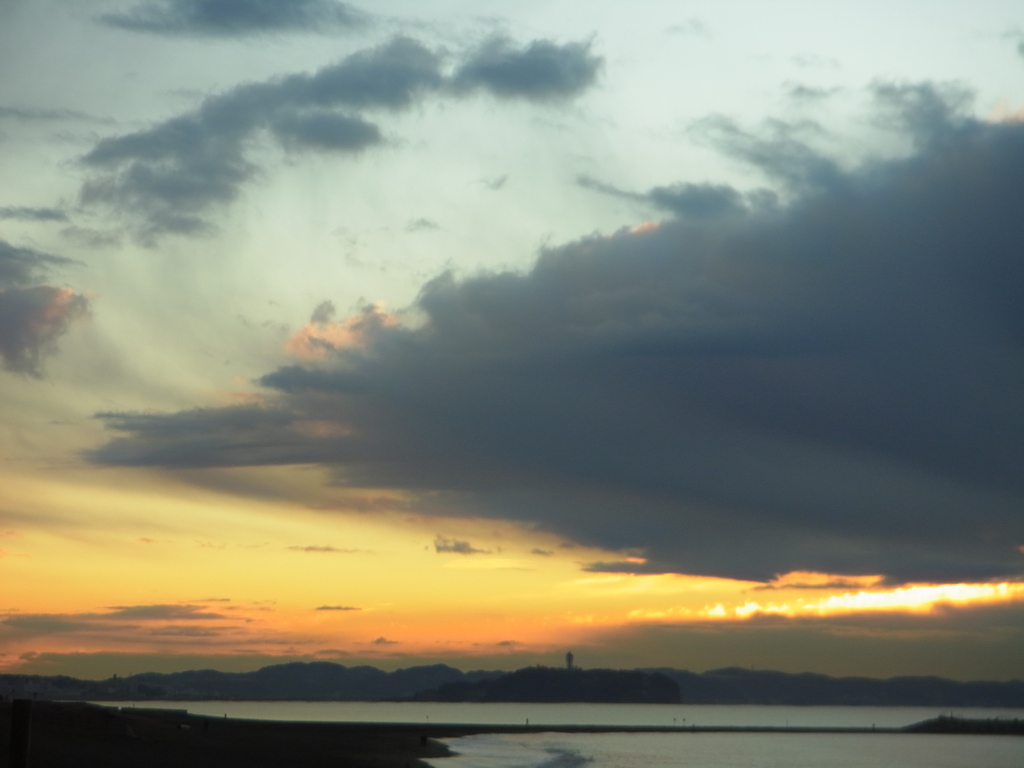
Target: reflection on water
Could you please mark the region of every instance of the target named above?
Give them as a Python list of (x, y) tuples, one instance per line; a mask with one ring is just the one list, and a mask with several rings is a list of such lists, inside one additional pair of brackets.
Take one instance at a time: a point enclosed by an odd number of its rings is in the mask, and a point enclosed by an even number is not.
[(991, 737), (934, 735), (844, 734), (723, 734), (719, 733), (659, 734), (548, 734), (471, 736), (446, 742), (459, 755), (430, 761), (435, 768), (583, 768), (698, 768), (1019, 768), (1024, 765), (1024, 739), (1017, 737)]

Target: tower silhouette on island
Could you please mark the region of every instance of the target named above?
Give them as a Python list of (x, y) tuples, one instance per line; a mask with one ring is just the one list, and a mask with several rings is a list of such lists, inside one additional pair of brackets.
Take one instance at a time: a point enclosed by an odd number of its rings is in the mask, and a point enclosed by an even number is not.
[(574, 665), (574, 655), (570, 650), (566, 655), (566, 663), (567, 669), (571, 670), (575, 668)]

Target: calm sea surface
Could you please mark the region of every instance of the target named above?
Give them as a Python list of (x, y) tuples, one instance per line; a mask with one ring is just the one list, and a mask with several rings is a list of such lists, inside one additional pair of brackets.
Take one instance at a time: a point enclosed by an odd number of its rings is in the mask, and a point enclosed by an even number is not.
[[(734, 733), (564, 734), (554, 732), (541, 734), (472, 736), (446, 741), (457, 756), (431, 761), (435, 768), (1024, 768), (1024, 737), (862, 734), (756, 734)], [(352, 702), (200, 702), (146, 702), (138, 706), (188, 710), (192, 714), (268, 720), (471, 724), (584, 725), (643, 725), (858, 726), (899, 727), (944, 713), (973, 718), (1024, 718), (1024, 709), (952, 709), (909, 707), (826, 707), (575, 704), (475, 704)], [(101, 702), (107, 706), (132, 706), (132, 702)]]

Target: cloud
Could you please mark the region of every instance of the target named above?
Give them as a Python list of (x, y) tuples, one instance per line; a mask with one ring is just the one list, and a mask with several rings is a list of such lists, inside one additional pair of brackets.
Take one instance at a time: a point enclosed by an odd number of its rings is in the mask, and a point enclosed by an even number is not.
[(222, 630), (204, 627), (184, 626), (171, 626), (150, 630), (149, 634), (156, 636), (181, 637), (216, 637), (222, 634)]
[(846, 176), (838, 161), (815, 147), (815, 142), (823, 136), (824, 130), (820, 124), (810, 120), (788, 121), (777, 119), (767, 120), (757, 131), (745, 130), (732, 119), (719, 115), (714, 115), (694, 122), (689, 131), (692, 136), (711, 145), (720, 151), (760, 170), (773, 182), (794, 195), (805, 195), (819, 189), (841, 184)]
[(631, 192), (597, 180), (582, 174), (576, 181), (581, 187), (612, 196), (644, 203), (674, 214), (680, 218), (702, 219), (747, 213), (752, 208), (773, 204), (776, 200), (775, 196), (766, 190), (760, 190), (746, 195), (729, 186), (706, 183), (682, 183), (654, 188), (644, 193)]
[(708, 39), (712, 37), (711, 30), (705, 22), (696, 17), (691, 17), (681, 23), (673, 25), (666, 30), (666, 34), (673, 35), (690, 36), (700, 38)]
[(68, 288), (37, 284), (54, 268), (75, 263), (71, 260), (31, 249), (14, 246), (0, 239), (0, 360), (6, 370), (39, 377), (42, 357), (55, 351), (57, 341), (74, 321), (88, 312), (88, 299)]
[(213, 228), (205, 214), (209, 209), (229, 203), (237, 197), (240, 186), (258, 171), (245, 157), (246, 142), (258, 131), (265, 131), (286, 149), (311, 149), (353, 153), (381, 141), (380, 129), (349, 111), (374, 107), (397, 109), (410, 105), (423, 91), (437, 87), (441, 79), (439, 56), (410, 38), (398, 38), (375, 48), (359, 51), (312, 74), (300, 74), (269, 81), (242, 85), (219, 95), (208, 97), (197, 110), (135, 133), (101, 140), (82, 160), (96, 175), (81, 188), (82, 203), (107, 205), (137, 220), (143, 238), (169, 233), (198, 234)]
[(358, 552), (361, 550), (353, 549), (341, 549), (331, 546), (321, 546), (312, 545), (308, 546), (291, 546), (287, 548), (290, 550), (312, 553), (353, 553)]
[(341, 115), (327, 111), (312, 111), (304, 113), (283, 115), (273, 122), (271, 129), (283, 146), (289, 150), (358, 151), (383, 140), (380, 129), (375, 125), (359, 118)]
[(11, 615), (0, 620), (0, 627), (6, 630), (13, 630), (22, 634), (40, 635), (59, 634), (94, 629), (96, 625), (90, 622), (78, 620), (74, 615), (24, 614), (26, 615)]
[(54, 221), (63, 222), (67, 221), (67, 214), (63, 211), (53, 208), (43, 208), (25, 207), (8, 206), (4, 207), (0, 207), (0, 220), (45, 221)]
[[(45, 614), (10, 614), (0, 619), (0, 630), (25, 635), (49, 635), (81, 632), (88, 633), (131, 632), (142, 628), (139, 622), (161, 621), (184, 622), (217, 620), (229, 617), (207, 611), (204, 606), (196, 605), (159, 605), (113, 606), (103, 613)], [(195, 634), (185, 630), (163, 627), (159, 627), (149, 633), (154, 634)]]
[(317, 611), (359, 611), (363, 609), (358, 607), (337, 605), (324, 605), (316, 608)]
[(372, 641), (372, 644), (377, 645), (387, 645), (398, 644), (398, 641), (393, 641), (381, 636)]
[(790, 81), (783, 84), (784, 89), (787, 97), (793, 101), (800, 104), (816, 104), (824, 101), (842, 90), (838, 87), (832, 87), (828, 88), (811, 86), (802, 83)]
[(488, 189), (492, 191), (499, 191), (505, 187), (509, 179), (509, 174), (504, 174), (497, 177), (482, 180), (482, 184)]
[(502, 98), (520, 98), (540, 101), (575, 97), (595, 83), (604, 59), (591, 54), (591, 44), (580, 42), (560, 45), (548, 40), (535, 40), (524, 49), (518, 49), (508, 38), (496, 37), (487, 41), (454, 72), (453, 85), (456, 90), (467, 91), (482, 89)]
[[(1022, 573), (1024, 478), (1024, 320), (1019, 303), (1023, 290), (1024, 124), (980, 122), (934, 103), (942, 91), (916, 86), (879, 90), (889, 124), (912, 131), (917, 150), (900, 160), (871, 159), (851, 170), (784, 135), (785, 150), (774, 158), (755, 133), (732, 125), (728, 141), (753, 163), (767, 163), (786, 192), (775, 205), (747, 205), (722, 216), (671, 216), (660, 224), (589, 237), (544, 251), (530, 271), (438, 276), (424, 285), (414, 308), (421, 324), (375, 327), (362, 344), (338, 349), (314, 364), (284, 366), (262, 378), (269, 406), (148, 414), (108, 414), (108, 426), (122, 434), (89, 455), (100, 464), (184, 467), (317, 463), (335, 470), (335, 482), (352, 487), (404, 489), (422, 514), (482, 516), (524, 521), (576, 541), (646, 558), (642, 571), (704, 574), (762, 581), (790, 572), (885, 576), (891, 581), (973, 582)], [(336, 428), (302, 431), (296, 426), (311, 420)], [(439, 536), (439, 552), (459, 543)]]
[(308, 323), (286, 341), (284, 348), (288, 354), (305, 359), (321, 359), (346, 347), (365, 346), (381, 329), (398, 324), (398, 318), (387, 313), (378, 305), (368, 305), (363, 307), (359, 315), (337, 322), (333, 321), (335, 310), (333, 303), (326, 301), (316, 307)]
[(409, 222), (405, 228), (405, 232), (414, 232), (436, 230), (441, 227), (435, 222), (429, 219), (423, 218), (419, 218)]
[(790, 590), (810, 590), (867, 589), (881, 586), (884, 581), (884, 576), (849, 576), (830, 574), (793, 572), (776, 577), (769, 583), (751, 588), (755, 591)]
[(79, 111), (64, 109), (39, 109), (4, 106), (0, 106), (0, 120), (5, 119), (26, 122), (42, 121), (46, 122), (53, 121), (78, 121), (109, 124), (115, 122), (108, 118), (99, 118)]
[(355, 53), (312, 74), (295, 74), (257, 83), (248, 83), (205, 99), (197, 109), (138, 132), (102, 139), (81, 160), (92, 174), (79, 191), (83, 206), (104, 206), (125, 217), (145, 243), (167, 234), (198, 235), (214, 230), (210, 213), (235, 201), (243, 184), (258, 174), (260, 169), (247, 158), (247, 151), (257, 138), (269, 138), (286, 151), (355, 154), (385, 141), (380, 127), (358, 113), (363, 110), (404, 110), (431, 93), (436, 96), (482, 88), (504, 98), (527, 98), (550, 101), (574, 96), (594, 80), (585, 74), (598, 63), (585, 44), (559, 45), (540, 39), (519, 50), (505, 40), (480, 50), (457, 70), (453, 80), (442, 71), (443, 56), (409, 37), (398, 37), (384, 44)]
[(58, 288), (50, 286), (33, 286), (25, 288), (0, 289), (0, 357), (6, 369), (14, 372), (39, 376), (41, 359), (44, 355), (55, 352), (57, 340), (66, 332), (72, 321), (87, 314), (88, 302), (84, 297), (75, 293), (69, 288)]
[(126, 12), (106, 14), (100, 17), (100, 21), (110, 26), (133, 31), (167, 35), (227, 37), (289, 31), (326, 32), (365, 25), (368, 19), (366, 15), (346, 4), (332, 0), (147, 0)]
[(118, 621), (127, 620), (172, 620), (185, 621), (226, 619), (225, 615), (209, 612), (204, 606), (193, 605), (154, 604), (152, 605), (120, 606), (111, 606), (108, 613), (95, 615), (98, 619)]
[(457, 540), (438, 535), (434, 542), (434, 548), (437, 553), (453, 553), (465, 555), (482, 554), (490, 554), (490, 550), (483, 550), (475, 548), (467, 541)]
[(548, 550), (537, 548), (531, 549), (531, 554), (542, 556), (552, 556), (553, 554), (552, 550)]
[(23, 287), (38, 282), (53, 268), (77, 263), (70, 259), (26, 248), (16, 247), (0, 239), (0, 288)]
[(648, 562), (646, 558), (627, 558), (623, 560), (607, 562), (599, 561), (580, 564), (583, 572), (602, 573), (612, 573), (636, 575), (662, 575), (672, 572), (671, 568), (655, 563)]

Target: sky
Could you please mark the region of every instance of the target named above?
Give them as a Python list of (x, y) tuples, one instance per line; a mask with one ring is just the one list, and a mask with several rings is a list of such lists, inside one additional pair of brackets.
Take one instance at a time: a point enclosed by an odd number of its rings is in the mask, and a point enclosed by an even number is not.
[(1017, 1), (923, 2), (465, 0), (0, 0), (0, 671), (89, 676), (206, 668), (239, 671), (295, 659), (395, 668), (441, 662), (469, 670), (559, 663), (570, 648), (581, 667), (708, 669), (732, 666), (870, 676), (925, 674), (964, 679), (1024, 678), (1024, 96), (1024, 10)]

